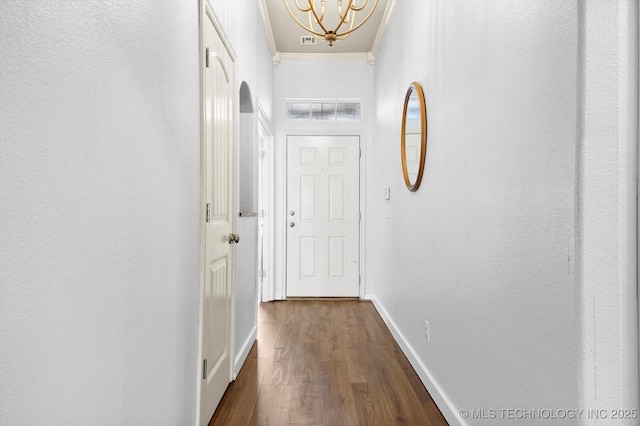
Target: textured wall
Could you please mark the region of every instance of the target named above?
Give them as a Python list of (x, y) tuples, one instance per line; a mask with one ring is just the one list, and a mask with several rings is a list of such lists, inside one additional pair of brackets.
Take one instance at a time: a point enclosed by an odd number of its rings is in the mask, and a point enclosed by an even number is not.
[[(368, 274), (375, 296), (440, 390), (440, 395), (455, 409), (475, 409), (575, 407), (578, 402), (578, 358), (574, 244), (577, 81), (577, 2), (526, 1), (456, 2), (442, 1), (398, 1), (376, 61), (375, 86), (375, 145), (371, 181)], [(424, 86), (428, 113), (428, 144), (425, 173), (420, 189), (412, 194), (404, 187), (400, 163), (400, 120), (405, 92), (413, 80)], [(391, 201), (384, 201), (382, 189), (391, 185)], [(424, 335), (424, 320), (430, 322), (430, 343)]]
[(0, 425), (190, 425), (195, 422), (198, 294), (199, 282), (199, 144), (198, 10), (197, 1), (1, 1), (0, 5), (0, 214)]
[[(637, 1), (524, 1), (498, 0), (489, 2), (397, 1), (386, 35), (376, 59), (374, 163), (369, 176), (371, 182), (367, 274), (377, 304), (384, 313), (451, 423), (484, 424), (487, 420), (457, 417), (459, 409), (485, 409), (484, 416), (495, 415), (497, 424), (510, 423), (499, 409), (637, 409), (637, 320), (635, 304), (635, 192), (637, 92)], [(404, 94), (411, 81), (421, 82), (426, 92), (429, 131), (425, 176), (417, 194), (407, 191), (402, 180), (399, 145), (400, 119)], [(392, 188), (390, 202), (382, 198), (385, 185)], [(425, 338), (424, 321), (430, 322), (430, 342)], [(527, 419), (526, 424), (547, 424), (549, 420)], [(579, 421), (592, 424), (585, 414)], [(610, 417), (601, 424), (615, 424)], [(564, 418), (562, 424), (578, 423)]]
[[(578, 209), (577, 271), (580, 295), (580, 309), (583, 331), (580, 336), (582, 373), (581, 399), (584, 407), (620, 407), (639, 408), (638, 391), (637, 240), (637, 204), (638, 90), (638, 2), (625, 0), (589, 0), (580, 2), (580, 29), (579, 114)], [(605, 424), (614, 424), (609, 418)]]

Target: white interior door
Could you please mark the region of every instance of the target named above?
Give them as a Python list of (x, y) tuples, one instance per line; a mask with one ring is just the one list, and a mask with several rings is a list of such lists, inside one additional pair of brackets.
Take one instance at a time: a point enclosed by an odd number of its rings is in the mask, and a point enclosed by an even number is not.
[(203, 143), (204, 191), (203, 197), (205, 216), (204, 232), (203, 277), (200, 298), (200, 343), (201, 365), (200, 372), (199, 425), (207, 425), (232, 378), (232, 314), (234, 282), (233, 243), (234, 208), (233, 129), (233, 59), (215, 28), (212, 12), (207, 7), (204, 19), (204, 31), (205, 67), (203, 71), (204, 79), (204, 139)]
[(360, 226), (359, 187), (359, 136), (288, 136), (287, 144), (287, 297), (355, 297), (359, 295), (359, 230)]

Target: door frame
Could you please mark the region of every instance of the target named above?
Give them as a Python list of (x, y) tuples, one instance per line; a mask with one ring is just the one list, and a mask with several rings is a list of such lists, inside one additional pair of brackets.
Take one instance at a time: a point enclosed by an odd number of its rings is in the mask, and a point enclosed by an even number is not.
[(274, 299), (281, 300), (287, 300), (286, 291), (287, 251), (286, 243), (287, 239), (286, 215), (287, 201), (286, 189), (287, 185), (287, 139), (291, 136), (358, 136), (360, 140), (359, 187), (361, 216), (359, 232), (359, 273), (360, 277), (359, 300), (369, 300), (370, 296), (367, 291), (366, 263), (366, 235), (365, 231), (367, 222), (366, 207), (366, 169), (367, 147), (366, 135), (364, 131), (350, 131), (346, 129), (328, 132), (321, 131), (297, 132), (287, 132), (283, 135), (283, 139), (278, 151), (278, 158), (282, 159), (283, 170), (278, 183), (282, 186), (281, 196), (276, 198), (277, 207), (276, 220), (282, 226), (276, 228), (277, 237), (275, 243), (275, 251), (276, 259), (280, 259), (277, 266), (279, 273), (274, 283)]
[[(259, 300), (263, 302), (271, 301), (275, 299), (275, 194), (275, 164), (274, 131), (271, 121), (258, 98), (256, 102), (257, 108), (257, 116), (255, 136), (259, 142), (258, 191), (258, 208), (259, 224), (264, 223), (262, 246), (259, 250), (258, 259), (262, 266), (258, 268), (259, 274), (258, 280), (260, 284), (259, 293)], [(261, 143), (259, 130), (261, 126), (266, 133), (267, 142), (266, 146)], [(266, 195), (262, 190), (265, 185), (270, 189)]]
[[(206, 218), (206, 202), (205, 185), (206, 181), (205, 134), (206, 113), (205, 74), (206, 70), (205, 53), (206, 46), (204, 29), (206, 19), (210, 19), (223, 44), (227, 50), (233, 62), (237, 61), (237, 57), (213, 10), (206, 0), (199, 0), (198, 32), (199, 52), (198, 72), (199, 76), (199, 104), (200, 156), (200, 183), (199, 218), (200, 250), (198, 304), (198, 346), (196, 364), (197, 373), (196, 378), (197, 391), (196, 396), (196, 426), (200, 423), (200, 412), (203, 368), (202, 361), (202, 354), (203, 302), (201, 298), (205, 283), (205, 276)], [(235, 352), (235, 276), (231, 278), (229, 319), (229, 332), (227, 341), (230, 359), (229, 366), (229, 382), (233, 380)], [(234, 150), (237, 145), (237, 115), (235, 109), (238, 103), (236, 87), (232, 89), (231, 110), (233, 111), (231, 127), (233, 131)], [(232, 200), (233, 198), (232, 209), (236, 210), (237, 188), (235, 177), (232, 177)], [(232, 214), (232, 228), (235, 228), (236, 215), (234, 210)], [(234, 264), (229, 270), (229, 274), (234, 274)], [(232, 161), (236, 162), (238, 157), (234, 154)], [(232, 85), (235, 80), (235, 74), (231, 77)]]

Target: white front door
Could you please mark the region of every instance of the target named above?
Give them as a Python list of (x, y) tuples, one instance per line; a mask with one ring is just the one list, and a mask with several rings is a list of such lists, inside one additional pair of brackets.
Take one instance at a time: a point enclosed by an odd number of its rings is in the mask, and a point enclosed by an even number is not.
[(287, 297), (357, 297), (359, 293), (359, 230), (360, 226), (359, 179), (359, 136), (288, 136), (287, 144)]
[(203, 265), (204, 270), (200, 298), (200, 368), (199, 425), (207, 425), (232, 378), (232, 297), (234, 289), (234, 266), (232, 236), (235, 216), (233, 198), (234, 191), (233, 124), (233, 60), (215, 28), (211, 12), (207, 6), (204, 18), (204, 88), (203, 175), (204, 244)]

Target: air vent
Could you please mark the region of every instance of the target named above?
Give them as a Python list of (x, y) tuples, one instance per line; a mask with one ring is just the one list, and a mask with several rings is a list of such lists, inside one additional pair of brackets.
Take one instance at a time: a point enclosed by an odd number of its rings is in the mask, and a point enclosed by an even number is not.
[(300, 45), (316, 45), (317, 43), (317, 39), (313, 36), (300, 36)]

